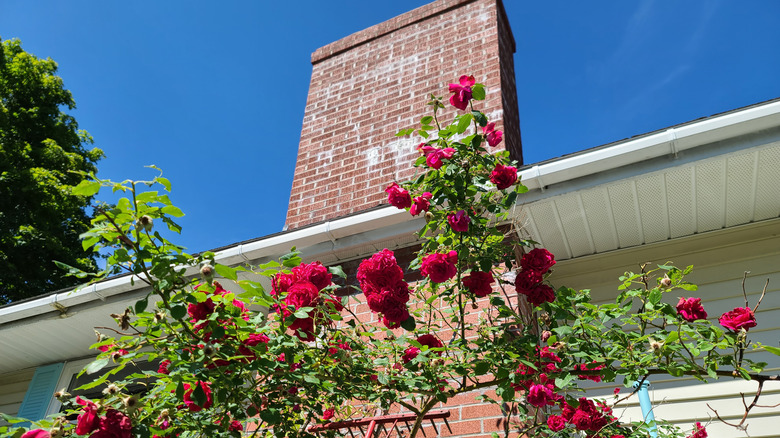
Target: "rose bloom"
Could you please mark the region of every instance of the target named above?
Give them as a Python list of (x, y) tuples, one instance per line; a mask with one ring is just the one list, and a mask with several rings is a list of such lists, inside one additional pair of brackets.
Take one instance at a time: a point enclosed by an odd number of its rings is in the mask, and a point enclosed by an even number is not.
[(462, 75), (459, 79), (459, 84), (449, 84), (449, 92), (454, 93), (450, 98), (450, 103), (457, 108), (464, 111), (467, 107), (469, 102), (472, 98), (472, 86), (475, 85), (475, 80), (473, 76)]
[(83, 406), (83, 413), (77, 417), (77, 425), (74, 432), (78, 435), (86, 435), (97, 429), (100, 424), (100, 418), (97, 412), (97, 406), (92, 401), (83, 399), (77, 396), (76, 401), (78, 404)]
[(491, 284), (495, 282), (495, 280), (490, 272), (472, 271), (469, 275), (463, 278), (463, 283), (466, 288), (477, 297), (484, 297), (492, 293), (492, 288)]
[(700, 422), (696, 422), (695, 426), (694, 433), (687, 438), (708, 438), (708, 433), (707, 433), (705, 428)]
[(560, 416), (556, 415), (551, 415), (547, 420), (547, 424), (551, 431), (556, 432), (561, 430), (565, 428), (565, 424), (566, 422), (564, 418)]
[(424, 276), (428, 276), (433, 283), (441, 283), (453, 277), (457, 274), (457, 269), (455, 265), (457, 262), (457, 252), (453, 250), (447, 254), (435, 253), (425, 256), (422, 261), (421, 271)]
[(205, 394), (206, 396), (206, 400), (202, 406), (197, 404), (192, 398), (192, 392), (196, 389), (186, 382), (184, 385), (185, 392), (184, 395), (184, 402), (188, 409), (192, 412), (198, 412), (203, 409), (207, 409), (211, 407), (213, 402), (212, 395), (210, 388), (210, 383), (201, 381), (200, 381), (195, 385), (199, 385)]
[(410, 213), (414, 216), (416, 216), (430, 208), (430, 199), (432, 198), (432, 194), (429, 192), (425, 192), (421, 196), (413, 198), (413, 204), (410, 209)]
[(495, 123), (492, 122), (483, 127), (483, 132), (489, 145), (493, 147), (497, 145), (501, 142), (503, 134), (502, 131), (495, 130)]
[(331, 284), (332, 276), (327, 267), (323, 266), (320, 261), (315, 262), (310, 264), (302, 264), (292, 269), (292, 272), (296, 278), (308, 281), (315, 285), (320, 291)]
[(534, 289), (537, 285), (543, 281), (543, 276), (539, 273), (535, 271), (531, 270), (524, 270), (519, 272), (515, 279), (515, 285), (516, 289), (519, 293), (528, 294), (530, 290)]
[(41, 429), (34, 429), (36, 430), (31, 430), (22, 435), (21, 438), (51, 438), (51, 436), (49, 432), (45, 430)]
[(496, 185), (499, 190), (505, 189), (511, 186), (517, 182), (517, 169), (513, 166), (505, 166), (499, 163), (492, 172), (489, 179)]
[(681, 297), (676, 307), (678, 315), (679, 315), (685, 320), (691, 322), (698, 320), (707, 318), (707, 313), (703, 308), (701, 302), (701, 298), (697, 298), (693, 297), (689, 298), (683, 298)]
[[(426, 334), (418, 337), (417, 340), (421, 345), (427, 346), (430, 348), (442, 348), (443, 346), (442, 342), (433, 335), (431, 334)], [(437, 355), (442, 355), (442, 351), (437, 351)]]
[(530, 387), (528, 392), (527, 397), (528, 402), (534, 406), (539, 407), (545, 406), (554, 404), (553, 398), (553, 394), (550, 388), (549, 388), (544, 385), (535, 384)]
[(447, 218), (448, 222), (452, 229), (456, 232), (468, 232), (469, 224), (471, 220), (468, 215), (464, 210), (460, 210), (456, 213), (452, 214), (448, 214)]
[(106, 412), (105, 417), (101, 419), (98, 431), (92, 434), (90, 438), (132, 438), (132, 424), (130, 419), (124, 414), (114, 409), (108, 409)]
[(335, 416), (334, 415), (335, 412), (333, 408), (329, 408), (325, 410), (324, 410), (323, 414), (322, 419), (326, 421), (331, 419)]
[(418, 355), (420, 351), (420, 349), (416, 347), (408, 347), (404, 352), (402, 359), (404, 363), (408, 363)]
[(518, 292), (524, 294), (530, 303), (535, 307), (540, 305), (545, 302), (553, 302), (555, 298), (554, 290), (549, 286), (545, 284), (540, 284), (529, 290), (522, 290), (518, 289)]
[(426, 158), (426, 165), (437, 170), (443, 166), (443, 159), (451, 159), (456, 151), (454, 148), (447, 147), (445, 148), (437, 148), (425, 145), (419, 148)]
[(554, 255), (545, 249), (541, 248), (536, 248), (525, 254), (523, 256), (520, 262), (521, 266), (524, 270), (532, 270), (544, 274), (555, 264)]
[(357, 272), (357, 278), (364, 293), (368, 293), (369, 290), (381, 289), (387, 287), (394, 287), (398, 282), (403, 280), (403, 271), (398, 264), (393, 252), (386, 248), (367, 259), (362, 261), (359, 266)]
[(726, 328), (736, 332), (743, 328), (746, 330), (753, 327), (757, 326), (754, 312), (748, 307), (741, 308), (739, 307), (723, 314), (719, 319), (719, 323)]
[(168, 367), (170, 366), (171, 362), (170, 360), (166, 359), (160, 363), (157, 373), (167, 374), (165, 375), (169, 374), (169, 370)]
[(400, 209), (409, 208), (412, 203), (411, 197), (408, 191), (402, 188), (396, 183), (393, 183), (384, 190), (388, 193), (388, 202), (392, 205)]

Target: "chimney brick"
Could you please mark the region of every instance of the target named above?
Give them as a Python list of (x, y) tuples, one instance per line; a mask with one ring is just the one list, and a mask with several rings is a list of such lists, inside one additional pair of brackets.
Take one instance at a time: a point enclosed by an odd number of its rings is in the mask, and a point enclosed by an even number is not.
[[(488, 97), (478, 105), (505, 132), (502, 146), (509, 150), (512, 157), (522, 163), (522, 156), (513, 59), (515, 43), (501, 0), (439, 0), (344, 38), (319, 49), (312, 54), (313, 71), (305, 112), (286, 224), (289, 230), (359, 212), (386, 203), (385, 187), (394, 181), (400, 182), (411, 178), (415, 171), (411, 164), (417, 156), (416, 146), (422, 138), (394, 137), (397, 131), (415, 126), (421, 116), (429, 115), (426, 97), (431, 93), (448, 98), (447, 85), (463, 74), (473, 75), (477, 81), (486, 85)], [(447, 124), (459, 111), (449, 105), (441, 114)]]

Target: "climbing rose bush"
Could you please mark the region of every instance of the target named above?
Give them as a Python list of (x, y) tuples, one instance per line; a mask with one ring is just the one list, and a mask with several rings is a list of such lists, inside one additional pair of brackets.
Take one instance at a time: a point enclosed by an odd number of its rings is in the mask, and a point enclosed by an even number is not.
[[(504, 435), (564, 437), (648, 437), (650, 427), (641, 421), (629, 423), (614, 412), (635, 394), (634, 383), (642, 384), (655, 375), (741, 378), (771, 384), (777, 379), (760, 373), (766, 364), (754, 362), (744, 354), (752, 347), (780, 356), (780, 349), (748, 341), (748, 330), (757, 325), (757, 305), (735, 308), (719, 317), (719, 326), (709, 321), (700, 297), (672, 298), (677, 291), (689, 295), (698, 289), (684, 279), (692, 268), (647, 264), (621, 277), (614, 302), (594, 305), (589, 292), (554, 286), (556, 256), (528, 238), (509, 213), (526, 190), (507, 151), (488, 151), (503, 141), (503, 133), (474, 105), (485, 98), (485, 87), (467, 74), (449, 86), (450, 100), (432, 95), (428, 102), (433, 114), (421, 117), (419, 126), (399, 132), (421, 142), (412, 181), (387, 181), (387, 203), (424, 219), (417, 235), (421, 242), (412, 261), (400, 263), (392, 249), (384, 249), (359, 262), (354, 281), (340, 268), (306, 260), (295, 250), (276, 261), (233, 267), (216, 264), (214, 253), (189, 254), (154, 229), (164, 226), (172, 236), (181, 231), (175, 220), (183, 214), (168, 198), (171, 183), (161, 175), (149, 181), (84, 181), (72, 191), (90, 197), (102, 187), (127, 195), (114, 206), (97, 206), (92, 229), (83, 235), (85, 246), (109, 253), (105, 270), (89, 281), (94, 282), (122, 272), (132, 274), (134, 281), (144, 283), (146, 295), (134, 305), (113, 315), (117, 328), (97, 328), (96, 359), (83, 370), (95, 379), (79, 389), (103, 391), (94, 401), (59, 391), (64, 414), (21, 427), (0, 426), (0, 434), (35, 438), (59, 436), (136, 437), (343, 436), (346, 432), (332, 425), (402, 407), (417, 416), (405, 433), (419, 437), (426, 412), (458, 396), (492, 389), (477, 400), (500, 405)], [(657, 419), (658, 436), (706, 438), (706, 425), (673, 426)], [(586, 397), (584, 382), (609, 382), (619, 387), (608, 399)], [(120, 378), (119, 370), (148, 361), (150, 370)], [(353, 313), (362, 306), (369, 308), (370, 318)], [(138, 386), (144, 388), (140, 396), (130, 394)], [(89, 276), (72, 268), (74, 275)]]

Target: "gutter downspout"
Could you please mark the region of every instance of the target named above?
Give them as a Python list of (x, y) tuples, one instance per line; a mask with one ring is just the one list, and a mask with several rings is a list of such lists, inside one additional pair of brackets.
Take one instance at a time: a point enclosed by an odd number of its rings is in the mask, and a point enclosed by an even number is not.
[(644, 380), (640, 383), (639, 381), (634, 382), (633, 386), (637, 391), (644, 420), (647, 425), (648, 423), (648, 430), (651, 438), (657, 438), (657, 429), (651, 401), (650, 401), (648, 389), (650, 385), (649, 381)]

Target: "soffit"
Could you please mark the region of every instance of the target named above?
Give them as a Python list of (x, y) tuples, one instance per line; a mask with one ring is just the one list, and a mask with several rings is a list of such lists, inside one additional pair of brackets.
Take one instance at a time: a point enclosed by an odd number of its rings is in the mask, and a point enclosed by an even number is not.
[(559, 261), (679, 238), (780, 217), (780, 140), (762, 145), (644, 173), (639, 168), (632, 176), (540, 199), (518, 206), (515, 216), (525, 234), (555, 254)]

